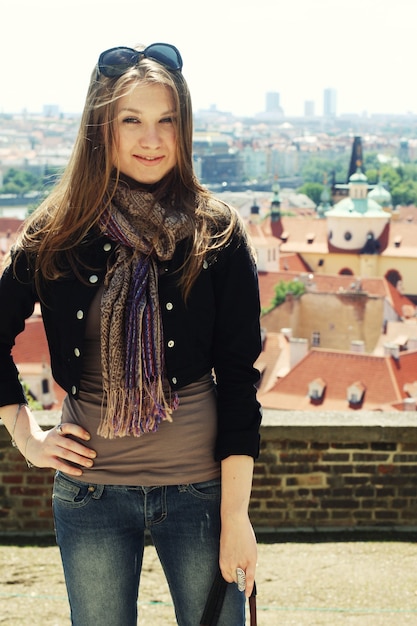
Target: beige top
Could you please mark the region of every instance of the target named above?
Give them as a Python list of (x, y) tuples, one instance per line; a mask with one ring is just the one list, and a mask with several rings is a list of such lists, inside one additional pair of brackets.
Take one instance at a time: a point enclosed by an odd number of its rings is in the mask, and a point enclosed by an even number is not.
[(213, 457), (217, 426), (216, 398), (214, 382), (210, 373), (179, 391), (179, 407), (173, 414), (173, 422), (163, 421), (155, 433), (147, 433), (138, 438), (131, 436), (112, 439), (106, 439), (97, 435), (102, 409), (102, 388), (100, 338), (100, 306), (101, 290), (99, 290), (89, 311), (85, 341), (83, 367), (79, 398), (66, 397), (63, 406), (62, 421), (80, 424), (91, 434), (91, 441), (87, 444), (97, 452), (93, 469), (84, 469), (81, 480), (101, 484), (107, 484), (151, 486), (194, 483), (212, 479), (220, 476), (220, 467)]

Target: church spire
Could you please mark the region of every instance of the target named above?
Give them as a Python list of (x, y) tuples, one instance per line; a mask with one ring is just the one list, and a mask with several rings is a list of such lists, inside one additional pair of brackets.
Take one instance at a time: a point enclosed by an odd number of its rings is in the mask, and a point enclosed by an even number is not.
[(363, 156), (362, 141), (360, 136), (355, 136), (353, 141), (352, 150), (349, 168), (346, 182), (349, 183), (351, 176), (358, 172), (358, 167), (364, 174), (365, 172), (363, 164)]
[(280, 190), (280, 186), (276, 177), (274, 184), (273, 182), (272, 189), (273, 195), (271, 203), (271, 221), (278, 221), (281, 216), (280, 209), (281, 203)]

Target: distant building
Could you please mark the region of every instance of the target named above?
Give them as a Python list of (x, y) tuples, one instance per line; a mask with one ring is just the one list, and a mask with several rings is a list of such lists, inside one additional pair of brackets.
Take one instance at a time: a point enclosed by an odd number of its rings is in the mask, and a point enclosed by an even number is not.
[(219, 184), (238, 183), (243, 181), (244, 175), (244, 162), (242, 156), (239, 152), (235, 151), (227, 154), (209, 154), (201, 157), (201, 179), (204, 184)]
[(268, 92), (266, 95), (266, 112), (269, 113), (282, 113), (282, 109), (280, 105), (280, 94), (277, 92)]
[(265, 235), (280, 239), (280, 256), (297, 253), (312, 274), (347, 275), (361, 278), (384, 278), (395, 287), (395, 292), (417, 304), (417, 289), (415, 277), (417, 225), (417, 210), (406, 206), (404, 213), (393, 209), (391, 195), (380, 182), (370, 188), (366, 175), (362, 171), (360, 158), (362, 154), (360, 138), (356, 137), (353, 143), (354, 156), (358, 157), (355, 173), (350, 176), (349, 183), (341, 185), (346, 193), (340, 194), (340, 198), (331, 207), (325, 211), (324, 206), (329, 204), (327, 196), (322, 199), (322, 205), (311, 215), (304, 212), (304, 217), (287, 215), (282, 210), (279, 216), (271, 209), (268, 219), (264, 219), (261, 224)]
[(359, 167), (349, 180), (349, 196), (336, 203), (326, 214), (328, 230), (328, 248), (329, 252), (353, 253), (363, 255), (375, 255), (387, 247), (390, 216), (378, 202), (368, 196), (368, 180)]
[(280, 94), (277, 92), (266, 92), (265, 111), (256, 114), (256, 118), (267, 121), (276, 121), (281, 120), (284, 115), (283, 109), (280, 103)]
[(54, 104), (46, 104), (48, 105), (43, 105), (43, 116), (52, 118), (59, 117), (60, 115), (60, 109), (58, 105)]
[(411, 162), (410, 161), (409, 141), (407, 139), (403, 138), (400, 141), (399, 151), (398, 155), (400, 160), (405, 163)]
[(326, 88), (323, 93), (323, 116), (326, 118), (332, 118), (336, 117), (337, 111), (337, 93), (335, 89), (331, 88)]

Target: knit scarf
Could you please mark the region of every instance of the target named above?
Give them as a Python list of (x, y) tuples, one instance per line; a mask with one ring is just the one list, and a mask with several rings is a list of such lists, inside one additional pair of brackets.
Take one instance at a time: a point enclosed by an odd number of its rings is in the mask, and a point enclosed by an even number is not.
[(172, 258), (177, 243), (192, 233), (192, 223), (182, 211), (164, 209), (150, 193), (129, 188), (123, 184), (119, 184), (110, 206), (101, 219), (101, 226), (110, 239), (120, 244), (116, 249), (114, 265), (107, 271), (101, 305), (101, 353), (105, 407), (97, 433), (107, 439), (131, 435), (138, 437), (145, 433), (156, 431), (162, 420), (172, 421), (172, 413), (178, 406), (178, 394), (173, 394), (165, 377), (164, 362), (163, 333), (158, 294), (158, 270), (157, 261), (167, 261)]

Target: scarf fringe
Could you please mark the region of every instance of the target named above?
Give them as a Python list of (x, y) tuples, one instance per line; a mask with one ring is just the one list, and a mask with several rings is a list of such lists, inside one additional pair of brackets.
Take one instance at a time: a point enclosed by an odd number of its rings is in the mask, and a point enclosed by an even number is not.
[(111, 439), (118, 437), (131, 436), (139, 437), (147, 433), (155, 433), (162, 421), (173, 422), (172, 414), (178, 407), (178, 393), (170, 394), (167, 400), (162, 387), (162, 383), (159, 379), (153, 385), (138, 389), (132, 389), (127, 392), (123, 389), (111, 390), (105, 394), (107, 398), (106, 408), (100, 422), (97, 432), (100, 436)]

